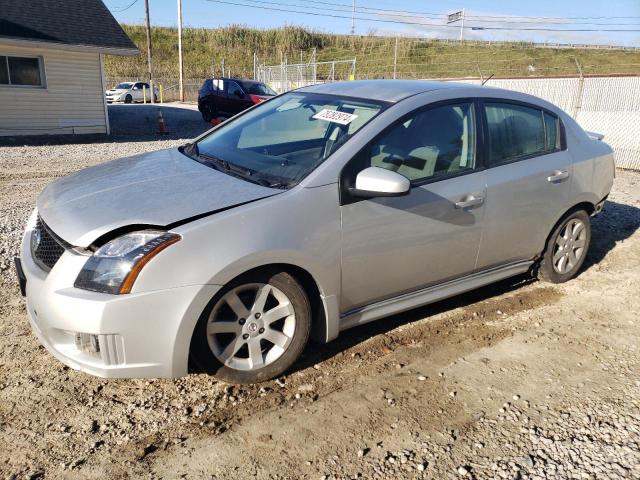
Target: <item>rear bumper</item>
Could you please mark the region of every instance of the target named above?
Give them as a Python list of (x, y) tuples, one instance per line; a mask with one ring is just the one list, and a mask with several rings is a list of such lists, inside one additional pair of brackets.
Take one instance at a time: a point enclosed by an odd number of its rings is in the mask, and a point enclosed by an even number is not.
[(26, 300), (28, 317), (34, 333), (45, 348), (59, 360), (72, 368), (101, 377), (116, 378), (175, 378), (188, 374), (188, 359), (191, 336), (197, 320), (208, 302), (220, 287), (213, 285), (197, 285), (124, 295), (112, 295), (86, 291), (72, 287), (74, 281), (87, 258), (67, 250), (48, 273), (39, 268), (31, 257), (27, 241), (23, 240), (20, 263), (26, 284)]

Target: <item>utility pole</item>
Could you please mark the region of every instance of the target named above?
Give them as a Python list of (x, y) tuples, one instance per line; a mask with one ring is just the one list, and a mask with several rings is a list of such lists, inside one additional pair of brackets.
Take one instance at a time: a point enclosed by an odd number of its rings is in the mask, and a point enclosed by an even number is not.
[(356, 0), (352, 0), (352, 9), (351, 28), (351, 35), (353, 36), (355, 33), (355, 20), (356, 4)]
[(463, 9), (462, 12), (461, 28), (460, 33), (460, 41), (463, 41), (464, 24), (465, 14), (465, 9)]
[(179, 73), (179, 97), (181, 102), (184, 102), (184, 96), (183, 73), (183, 64), (182, 41), (182, 0), (177, 0), (178, 27), (178, 51)]
[(150, 99), (152, 104), (156, 103), (155, 102), (155, 94), (152, 71), (152, 52), (151, 33), (149, 11), (149, 0), (145, 0), (145, 16), (146, 30), (147, 44), (148, 66), (148, 76), (150, 88)]

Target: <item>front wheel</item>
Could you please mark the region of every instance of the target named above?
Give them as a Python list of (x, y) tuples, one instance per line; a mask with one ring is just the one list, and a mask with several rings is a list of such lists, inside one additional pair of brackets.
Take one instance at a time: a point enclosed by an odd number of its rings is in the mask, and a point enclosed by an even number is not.
[(553, 283), (563, 283), (575, 277), (585, 260), (591, 237), (590, 216), (583, 210), (578, 210), (566, 216), (558, 225), (552, 233), (549, 239), (538, 270), (538, 278)]
[(258, 273), (243, 277), (233, 282), (216, 295), (198, 322), (192, 341), (191, 354), (196, 365), (203, 371), (231, 383), (253, 383), (269, 380), (282, 374), (296, 361), (303, 351), (309, 338), (311, 323), (311, 310), (306, 293), (297, 281), (286, 272)]
[(128, 104), (132, 103), (132, 96), (129, 94), (128, 94), (125, 96), (124, 103)]

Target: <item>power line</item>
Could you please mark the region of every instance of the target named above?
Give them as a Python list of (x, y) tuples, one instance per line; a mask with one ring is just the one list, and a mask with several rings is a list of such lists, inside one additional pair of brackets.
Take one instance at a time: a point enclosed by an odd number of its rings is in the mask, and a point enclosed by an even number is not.
[[(314, 4), (342, 7), (342, 8), (334, 8), (331, 10), (335, 11), (351, 13), (352, 17), (356, 12), (366, 15), (373, 15), (381, 17), (408, 17), (412, 19), (420, 18), (415, 15), (416, 12), (401, 10), (395, 10), (379, 9), (367, 7), (357, 7), (352, 4), (351, 8), (348, 5), (320, 0), (314, 0)], [(523, 17), (513, 17), (517, 20), (511, 20), (512, 17), (498, 17), (502, 20), (473, 20), (477, 22), (505, 24), (537, 24), (541, 23), (540, 21), (528, 20), (518, 20)], [(614, 23), (574, 22), (573, 21), (565, 22), (551, 22), (563, 25), (584, 25), (621, 27), (620, 26), (640, 26), (640, 23)], [(297, 8), (326, 11), (326, 8), (303, 5), (296, 3), (278, 2), (277, 5), (281, 7), (286, 6)], [(423, 14), (426, 15), (436, 15), (433, 17), (421, 17), (429, 20), (445, 19), (447, 15), (438, 14)], [(476, 16), (465, 14), (465, 19), (472, 18), (490, 18), (492, 17)], [(366, 10), (375, 10), (389, 13), (385, 13), (367, 12)], [(253, 0), (242, 0), (254, 3), (263, 3)]]
[(120, 13), (125, 11), (134, 6), (139, 0), (133, 0), (130, 4), (125, 7), (124, 7), (117, 9), (113, 9), (114, 13)]
[[(242, 0), (246, 2), (258, 3), (259, 5), (240, 3), (224, 0), (207, 0), (211, 2), (265, 10), (276, 11), (331, 18), (351, 19), (351, 16), (339, 15), (326, 13), (310, 12), (281, 8), (272, 5), (282, 5), (282, 3), (275, 4), (270, 2), (254, 0)], [(487, 30), (531, 31), (572, 32), (640, 32), (640, 29), (578, 29), (574, 28), (564, 29), (559, 29), (543, 27), (504, 27), (490, 26), (470, 25), (468, 29)], [(355, 19), (374, 22), (423, 26), (430, 27), (459, 29), (460, 27), (456, 25), (452, 25), (432, 23), (382, 19), (362, 17), (353, 17)], [(300, 8), (315, 8), (313, 7), (297, 7)]]
[[(640, 18), (640, 16), (606, 16), (564, 17), (542, 16), (529, 16), (507, 15), (480, 15), (466, 14), (465, 16), (469, 18), (486, 18), (509, 19), (523, 18), (527, 19), (546, 20), (571, 20), (573, 19), (582, 20), (629, 19), (634, 18)], [(386, 9), (370, 7), (360, 7), (364, 9), (387, 12), (399, 12), (438, 17), (447, 17), (449, 13), (441, 13), (418, 11), (413, 11), (393, 9)], [(344, 4), (314, 0), (315, 3), (337, 6), (344, 6)]]

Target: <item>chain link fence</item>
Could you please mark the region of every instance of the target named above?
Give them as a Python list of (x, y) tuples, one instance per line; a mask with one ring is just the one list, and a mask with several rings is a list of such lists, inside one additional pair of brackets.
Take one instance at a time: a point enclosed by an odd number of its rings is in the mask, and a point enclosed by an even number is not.
[[(604, 139), (615, 151), (616, 165), (621, 168), (640, 170), (640, 76), (606, 76), (602, 77), (548, 78), (489, 79), (485, 85), (531, 94), (544, 99), (558, 106), (571, 115), (586, 130), (604, 134)], [(466, 79), (461, 81), (472, 83), (481, 83), (481, 80), (472, 80)]]
[(258, 65), (256, 68), (256, 79), (268, 85), (277, 92), (280, 93), (305, 86), (320, 83), (347, 80), (354, 80), (356, 71), (356, 59), (319, 62), (312, 62), (295, 64), (265, 65)]

